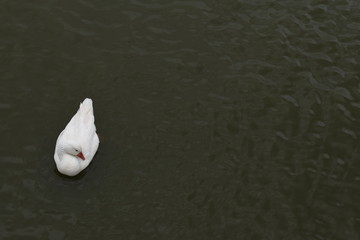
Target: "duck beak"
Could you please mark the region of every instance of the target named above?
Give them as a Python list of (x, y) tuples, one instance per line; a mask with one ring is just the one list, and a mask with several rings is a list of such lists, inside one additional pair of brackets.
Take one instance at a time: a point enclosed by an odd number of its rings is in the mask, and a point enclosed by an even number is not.
[(83, 160), (85, 160), (85, 158), (82, 152), (80, 152), (80, 153), (75, 156), (77, 156)]

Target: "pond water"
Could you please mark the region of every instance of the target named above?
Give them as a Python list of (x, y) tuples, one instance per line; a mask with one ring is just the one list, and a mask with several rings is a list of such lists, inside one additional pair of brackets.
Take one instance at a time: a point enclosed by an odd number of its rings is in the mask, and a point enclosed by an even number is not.
[[(1, 1), (0, 20), (0, 238), (7, 239), (248, 239), (359, 239), (360, 219), (360, 164), (359, 160), (360, 108), (359, 54), (360, 40), (360, 4), (353, 0), (322, 1), (318, 0), (293, 1), (289, 0), (227, 0), (221, 1), (189, 0), (181, 1), (157, 0), (103, 1), (89, 0), (61, 1)], [(56, 171), (53, 156), (56, 139), (85, 97), (93, 98), (96, 124), (101, 141), (98, 153), (89, 167), (76, 178), (65, 178)]]

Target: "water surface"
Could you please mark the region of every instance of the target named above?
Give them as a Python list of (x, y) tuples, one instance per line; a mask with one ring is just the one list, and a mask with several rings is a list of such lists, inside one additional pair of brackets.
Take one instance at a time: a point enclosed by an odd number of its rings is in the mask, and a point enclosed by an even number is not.
[[(327, 2), (314, 0), (300, 1), (245, 1), (166, 1), (162, 0), (102, 1), (2, 1), (0, 11), (0, 206), (0, 239), (272, 239), (359, 239), (360, 218), (359, 159), (360, 107), (359, 56), (360, 5), (355, 1), (336, 0)], [(83, 173), (73, 179), (62, 177), (55, 169), (53, 154), (56, 139), (85, 97), (94, 99), (96, 123), (101, 139), (99, 151), (92, 163)]]

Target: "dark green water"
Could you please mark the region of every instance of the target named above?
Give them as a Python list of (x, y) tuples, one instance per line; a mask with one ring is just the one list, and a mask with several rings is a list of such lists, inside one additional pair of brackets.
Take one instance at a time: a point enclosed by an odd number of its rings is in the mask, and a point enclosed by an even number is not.
[[(0, 239), (182, 239), (339, 239), (360, 239), (360, 154), (359, 150), (360, 114), (359, 48), (360, 44), (360, 5), (356, 0), (254, 1), (240, 0), (208, 1), (202, 0), (174, 1), (168, 0), (94, 1), (24, 1), (0, 1)], [(56, 139), (85, 97), (94, 99), (96, 123), (102, 141), (98, 153), (87, 170), (75, 179), (65, 178), (56, 173), (53, 155)]]

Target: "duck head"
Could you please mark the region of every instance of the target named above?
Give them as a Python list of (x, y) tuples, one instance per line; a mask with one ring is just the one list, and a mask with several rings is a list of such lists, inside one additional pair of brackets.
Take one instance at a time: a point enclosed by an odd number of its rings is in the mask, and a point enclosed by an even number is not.
[(63, 151), (68, 154), (71, 155), (75, 156), (83, 160), (85, 160), (85, 158), (82, 152), (82, 149), (80, 145), (75, 143), (68, 143), (63, 146)]

